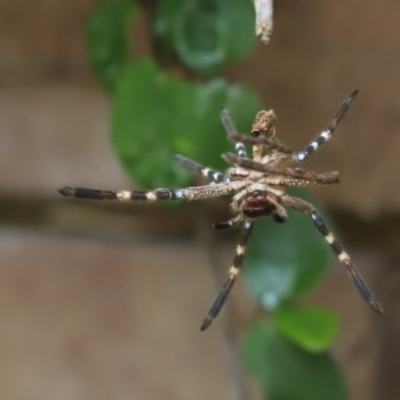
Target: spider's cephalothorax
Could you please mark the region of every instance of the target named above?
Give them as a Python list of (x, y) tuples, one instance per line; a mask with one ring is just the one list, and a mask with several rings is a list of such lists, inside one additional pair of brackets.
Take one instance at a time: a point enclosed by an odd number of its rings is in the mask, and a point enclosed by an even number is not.
[[(339, 181), (337, 172), (317, 174), (293, 166), (304, 161), (315, 151), (330, 139), (339, 122), (344, 116), (359, 91), (353, 91), (341, 105), (327, 128), (301, 152), (296, 153), (276, 139), (274, 122), (276, 118), (273, 111), (261, 111), (257, 114), (250, 135), (242, 135), (238, 134), (226, 109), (221, 109), (221, 118), (230, 138), (235, 144), (237, 155), (228, 152), (222, 156), (227, 162), (233, 165), (225, 174), (200, 165), (191, 160), (179, 155), (174, 156), (175, 160), (185, 168), (209, 178), (212, 182), (208, 185), (175, 189), (166, 189), (162, 188), (151, 191), (120, 191), (116, 192), (82, 188), (65, 187), (58, 190), (62, 195), (82, 198), (127, 201), (198, 200), (233, 194), (231, 206), (234, 216), (231, 220), (214, 224), (214, 228), (221, 230), (243, 225), (233, 263), (230, 269), (228, 278), (211, 307), (201, 326), (201, 330), (205, 330), (219, 313), (241, 269), (248, 241), (255, 221), (260, 218), (271, 217), (277, 222), (284, 222), (287, 218), (286, 206), (304, 214), (309, 215), (315, 226), (330, 246), (340, 261), (344, 263), (351, 278), (364, 300), (368, 302), (375, 312), (382, 313), (382, 308), (375, 300), (371, 291), (354, 268), (349, 256), (336, 240), (313, 205), (301, 199), (288, 195), (285, 189), (289, 187), (306, 187), (319, 184), (331, 184)], [(252, 160), (247, 157), (245, 144), (252, 145)]]

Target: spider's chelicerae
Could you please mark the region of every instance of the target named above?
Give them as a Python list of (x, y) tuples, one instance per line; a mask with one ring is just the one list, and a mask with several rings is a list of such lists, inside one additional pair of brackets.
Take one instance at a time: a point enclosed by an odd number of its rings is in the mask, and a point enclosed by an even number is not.
[[(241, 269), (246, 249), (255, 220), (265, 217), (272, 217), (275, 222), (282, 223), (287, 219), (287, 207), (310, 216), (315, 226), (325, 239), (341, 262), (345, 264), (351, 279), (365, 301), (369, 303), (374, 311), (381, 314), (383, 310), (375, 300), (370, 290), (352, 265), (351, 259), (334, 237), (313, 205), (301, 199), (288, 195), (285, 191), (285, 187), (306, 187), (319, 184), (331, 184), (339, 181), (337, 172), (318, 174), (292, 166), (307, 160), (316, 150), (330, 139), (339, 122), (344, 116), (359, 92), (354, 90), (341, 105), (327, 128), (301, 152), (295, 153), (276, 139), (274, 123), (276, 117), (273, 111), (260, 111), (256, 116), (251, 132), (251, 136), (238, 134), (226, 109), (221, 109), (221, 118), (229, 137), (235, 144), (237, 155), (230, 153), (223, 154), (223, 158), (233, 166), (223, 173), (202, 166), (180, 155), (173, 156), (175, 160), (185, 168), (209, 178), (212, 182), (208, 185), (175, 189), (160, 188), (152, 191), (120, 191), (116, 192), (82, 188), (65, 187), (59, 190), (60, 194), (80, 198), (103, 200), (140, 201), (186, 200), (190, 201), (210, 198), (233, 194), (231, 208), (235, 216), (229, 221), (215, 224), (214, 228), (220, 230), (232, 228), (241, 225), (242, 229), (233, 263), (230, 269), (228, 278), (212, 305), (207, 316), (202, 322), (201, 330), (205, 330), (219, 313)], [(253, 159), (248, 158), (244, 144), (253, 145)]]

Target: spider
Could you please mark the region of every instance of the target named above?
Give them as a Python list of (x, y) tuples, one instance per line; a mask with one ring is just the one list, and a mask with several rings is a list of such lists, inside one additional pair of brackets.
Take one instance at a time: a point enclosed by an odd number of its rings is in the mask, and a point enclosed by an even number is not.
[[(309, 216), (317, 229), (324, 238), (338, 258), (346, 267), (353, 283), (364, 300), (369, 303), (372, 309), (380, 315), (383, 311), (366, 284), (354, 268), (349, 256), (335, 238), (313, 205), (299, 198), (288, 195), (284, 189), (288, 187), (307, 187), (319, 184), (333, 184), (339, 181), (338, 171), (319, 174), (298, 168), (292, 165), (306, 161), (320, 146), (330, 140), (338, 124), (345, 115), (359, 91), (355, 90), (346, 99), (339, 108), (327, 128), (302, 151), (296, 153), (276, 139), (274, 122), (276, 117), (272, 110), (258, 112), (251, 130), (251, 135), (242, 135), (237, 132), (227, 110), (223, 108), (220, 113), (222, 121), (230, 140), (234, 142), (237, 154), (227, 153), (221, 157), (233, 166), (224, 173), (208, 168), (180, 155), (175, 155), (174, 159), (185, 168), (210, 179), (211, 183), (207, 185), (174, 189), (159, 188), (152, 191), (127, 191), (123, 190), (116, 192), (92, 189), (64, 187), (58, 190), (61, 195), (87, 199), (149, 202), (169, 200), (184, 200), (191, 201), (212, 198), (232, 194), (231, 208), (235, 216), (228, 221), (214, 224), (214, 229), (221, 230), (242, 226), (239, 241), (228, 277), (210, 308), (200, 327), (201, 331), (207, 329), (220, 312), (241, 270), (247, 246), (255, 221), (264, 217), (270, 217), (279, 224), (287, 219), (286, 206)], [(248, 159), (245, 144), (252, 145), (253, 158)]]

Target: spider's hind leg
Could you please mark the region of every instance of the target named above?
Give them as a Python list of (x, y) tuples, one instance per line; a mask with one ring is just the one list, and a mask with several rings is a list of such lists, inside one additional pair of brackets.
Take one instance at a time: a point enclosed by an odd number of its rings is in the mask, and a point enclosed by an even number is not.
[(246, 221), (243, 226), (241, 234), (234, 259), (233, 264), (229, 272), (229, 278), (224, 284), (218, 295), (210, 308), (207, 316), (202, 322), (200, 330), (203, 331), (208, 328), (211, 324), (214, 318), (216, 318), (221, 310), (240, 272), (241, 268), (243, 264), (244, 256), (248, 242), (250, 236), (253, 228), (253, 223)]
[(286, 195), (280, 199), (282, 204), (310, 216), (314, 224), (331, 248), (339, 260), (341, 262), (345, 265), (352, 281), (355, 286), (364, 300), (369, 303), (372, 309), (378, 314), (382, 314), (383, 310), (379, 303), (375, 299), (370, 289), (355, 269), (348, 254), (345, 252), (314, 207), (310, 204), (302, 199)]
[(243, 217), (239, 214), (238, 216), (228, 221), (224, 222), (220, 222), (213, 224), (213, 228), (217, 230), (225, 230), (233, 228), (237, 226), (243, 221)]
[(282, 217), (282, 215), (277, 214), (279, 213), (274, 213), (272, 216), (273, 220), (278, 223), (282, 223), (286, 221), (287, 219), (287, 217)]

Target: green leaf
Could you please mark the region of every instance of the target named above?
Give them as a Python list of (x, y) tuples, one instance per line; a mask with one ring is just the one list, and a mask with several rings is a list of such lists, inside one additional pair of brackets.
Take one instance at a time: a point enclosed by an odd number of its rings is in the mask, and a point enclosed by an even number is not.
[(277, 329), (287, 338), (306, 350), (312, 352), (318, 353), (326, 350), (335, 338), (339, 328), (339, 319), (336, 313), (323, 307), (313, 306), (305, 307), (300, 309), (288, 306), (281, 306), (273, 314), (273, 320)]
[(155, 63), (150, 60), (143, 60), (128, 67), (121, 77), (114, 97), (112, 123), (113, 140), (114, 146), (124, 166), (132, 178), (138, 183), (146, 187), (186, 187), (192, 175), (172, 160), (172, 154), (181, 154), (202, 164), (215, 168), (227, 168), (221, 158), (221, 154), (230, 148), (219, 115), (220, 108), (225, 105), (234, 113), (235, 121), (239, 127), (250, 127), (252, 119), (259, 108), (259, 103), (255, 95), (249, 90), (240, 86), (230, 86), (221, 80), (212, 82), (206, 85), (190, 84), (161, 71)]
[(187, 154), (204, 164), (224, 171), (229, 166), (221, 159), (221, 154), (231, 150), (233, 145), (227, 141), (227, 134), (221, 122), (219, 112), (222, 106), (227, 108), (238, 130), (244, 132), (249, 132), (254, 118), (261, 105), (256, 95), (251, 90), (239, 85), (229, 85), (223, 80), (215, 80), (203, 86), (198, 86), (196, 94), (196, 107), (193, 122), (194, 127), (193, 136), (193, 146), (192, 151)]
[(347, 400), (348, 398), (342, 376), (335, 362), (328, 353), (316, 354), (311, 354), (303, 350), (280, 335), (270, 322), (261, 321), (254, 324), (248, 331), (243, 347), (242, 352), (244, 363), (249, 372), (259, 381), (264, 392), (269, 400)]
[(234, 4), (223, 0), (187, 0), (183, 2), (176, 0), (165, 0), (160, 2), (155, 21), (155, 32), (160, 35), (167, 45), (172, 45), (183, 62), (191, 68), (198, 72), (210, 75), (220, 74), (225, 65), (242, 59), (250, 52), (255, 43), (254, 24), (255, 19), (254, 8), (248, 0), (236, 0)]
[(173, 47), (173, 30), (175, 18), (179, 15), (180, 10), (182, 6), (182, 0), (161, 0), (158, 4), (158, 6), (156, 10), (153, 28), (155, 35), (159, 36), (167, 47)]
[[(278, 224), (271, 220), (264, 220), (257, 222), (249, 246), (244, 273), (250, 292), (263, 308), (273, 309), (279, 306), (283, 301), (308, 292), (322, 279), (333, 259), (332, 253), (308, 216), (299, 213), (288, 209), (288, 220), (282, 224)], [(315, 205), (329, 225), (329, 220), (324, 209), (310, 194), (303, 190), (291, 190), (291, 194), (308, 201)]]
[(115, 1), (111, 2), (101, 3), (91, 14), (87, 23), (86, 36), (90, 61), (107, 91), (113, 92), (117, 81), (122, 71), (129, 61), (131, 43), (128, 34), (128, 26), (133, 20), (137, 13), (138, 8), (133, 2)]
[(155, 63), (150, 60), (143, 60), (126, 68), (119, 81), (114, 98), (112, 114), (112, 130), (114, 147), (129, 175), (139, 184), (150, 187), (177, 186), (182, 182), (187, 183), (190, 176), (188, 172), (172, 161), (172, 155), (175, 151), (174, 128), (182, 128), (176, 118), (180, 107), (186, 107), (190, 109), (194, 103), (194, 92), (192, 88), (182, 83), (177, 79), (161, 72)]

